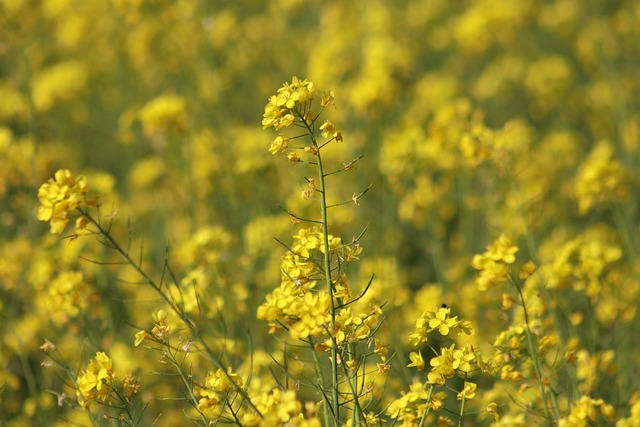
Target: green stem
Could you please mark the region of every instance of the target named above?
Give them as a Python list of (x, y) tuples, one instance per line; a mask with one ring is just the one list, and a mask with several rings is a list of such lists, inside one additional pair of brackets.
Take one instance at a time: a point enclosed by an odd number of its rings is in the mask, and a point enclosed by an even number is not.
[[(323, 371), (321, 367), (321, 363), (315, 350), (314, 343), (310, 341), (310, 346), (312, 354), (314, 361), (316, 373), (318, 379), (319, 385), (324, 394), (325, 388), (325, 383)], [(329, 405), (327, 404), (322, 405), (324, 418), (326, 424), (329, 424), (331, 416), (329, 412)]]
[(546, 392), (543, 380), (543, 375), (535, 346), (533, 334), (530, 327), (530, 320), (524, 296), (521, 288), (513, 279), (512, 281), (518, 292), (523, 309), (525, 321), (525, 329), (530, 353), (536, 374), (537, 380), (541, 395), (545, 416), (550, 426), (554, 426), (553, 417), (548, 406)]
[[(354, 426), (358, 426), (361, 425), (364, 412), (359, 402), (358, 379), (358, 370), (357, 366), (352, 376), (349, 371), (350, 368), (344, 362), (342, 364), (345, 377), (348, 379), (347, 384), (349, 384), (352, 397), (354, 400), (354, 408), (352, 412), (352, 421)], [(352, 343), (348, 345), (349, 356), (348, 354), (349, 361), (355, 361), (355, 353), (354, 346)]]
[(432, 383), (429, 393), (425, 407), (425, 409), (420, 420), (418, 427), (423, 427), (428, 415), (430, 411), (429, 403), (430, 404), (431, 403), (433, 392), (435, 387)]
[[(173, 364), (182, 380), (187, 389), (189, 393), (189, 397), (193, 404), (196, 409), (198, 408), (198, 400), (195, 395), (193, 391), (192, 383), (184, 374), (180, 365), (176, 359), (173, 353), (173, 349), (167, 344), (165, 353), (169, 358), (170, 362)], [(199, 411), (201, 418), (205, 425), (208, 425), (208, 421), (204, 414)]]
[(462, 394), (460, 411), (459, 416), (458, 427), (462, 427), (463, 423), (465, 407), (466, 403), (466, 397), (465, 390), (467, 377), (465, 373), (464, 379), (463, 388), (463, 389), (461, 393)]
[[(336, 313), (335, 304), (333, 294), (333, 284), (331, 280), (330, 251), (328, 235), (328, 219), (327, 214), (326, 191), (323, 168), (323, 165), (319, 151), (316, 156), (318, 164), (318, 177), (320, 186), (321, 202), (321, 211), (324, 245), (325, 249), (324, 254), (324, 260), (325, 280), (331, 303), (330, 312), (331, 316), (330, 329), (332, 332), (334, 329)], [(339, 408), (338, 383), (338, 360), (337, 345), (335, 337), (331, 336), (332, 345), (331, 350), (332, 361), (331, 362), (333, 387), (332, 388), (332, 396), (335, 420), (335, 425), (339, 426)]]
[[(323, 260), (326, 288), (329, 295), (331, 303), (330, 312), (331, 317), (330, 326), (330, 331), (334, 330), (336, 311), (335, 303), (333, 295), (334, 291), (333, 284), (331, 278), (331, 263), (329, 242), (327, 206), (326, 195), (325, 178), (322, 160), (314, 132), (309, 123), (304, 118), (302, 114), (298, 112), (299, 117), (306, 128), (313, 145), (317, 150), (316, 156), (317, 160), (318, 177), (320, 198), (321, 202), (321, 217), (324, 245), (324, 255)], [(340, 405), (339, 398), (338, 358), (337, 344), (334, 336), (331, 336), (331, 360), (333, 413), (335, 426), (339, 427), (339, 409)]]

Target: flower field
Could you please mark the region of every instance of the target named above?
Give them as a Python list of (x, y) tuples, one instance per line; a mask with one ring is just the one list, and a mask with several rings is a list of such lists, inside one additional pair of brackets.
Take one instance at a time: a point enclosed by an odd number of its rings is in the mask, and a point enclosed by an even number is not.
[(640, 4), (634, 1), (524, 0), (373, 0), (366, 2), (279, 0), (270, 1), (228, 0), (0, 0), (0, 426), (19, 426), (457, 426), (524, 427), (640, 426), (640, 18)]

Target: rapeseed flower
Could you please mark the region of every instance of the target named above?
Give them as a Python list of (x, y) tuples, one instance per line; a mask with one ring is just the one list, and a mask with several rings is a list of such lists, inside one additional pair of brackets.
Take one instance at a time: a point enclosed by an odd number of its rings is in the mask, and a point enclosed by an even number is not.
[(506, 281), (510, 272), (509, 265), (514, 263), (516, 259), (515, 255), (518, 251), (518, 247), (512, 244), (510, 239), (503, 234), (486, 248), (486, 251), (482, 254), (475, 254), (472, 260), (472, 267), (480, 271), (480, 275), (477, 279), (477, 283), (480, 290), (486, 290), (498, 284)]
[(78, 387), (76, 393), (80, 405), (84, 408), (88, 408), (93, 403), (105, 403), (115, 379), (115, 374), (113, 370), (111, 359), (103, 352), (97, 352), (95, 358), (91, 360), (86, 369), (79, 374), (76, 382)]
[(75, 177), (68, 169), (61, 169), (56, 172), (53, 178), (46, 183), (41, 185), (38, 191), (38, 196), (40, 204), (37, 210), (37, 218), (42, 221), (50, 221), (50, 232), (54, 234), (59, 234), (66, 228), (71, 216), (75, 213), (76, 209), (88, 203), (86, 197), (88, 189), (87, 179), (82, 175)]

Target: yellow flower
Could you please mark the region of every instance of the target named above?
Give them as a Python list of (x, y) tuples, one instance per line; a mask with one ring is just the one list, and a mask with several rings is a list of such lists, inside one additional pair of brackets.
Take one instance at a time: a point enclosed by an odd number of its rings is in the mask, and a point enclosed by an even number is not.
[[(295, 121), (295, 117), (292, 112), (301, 105), (311, 101), (315, 90), (313, 83), (306, 80), (301, 80), (294, 76), (291, 84), (286, 83), (278, 90), (276, 95), (269, 97), (268, 102), (264, 109), (262, 124), (264, 129), (269, 127), (273, 127), (277, 130), (292, 125)], [(308, 123), (313, 120), (309, 115), (305, 119)], [(303, 110), (303, 108), (299, 108), (297, 111)]]
[(135, 334), (135, 337), (134, 346), (137, 347), (145, 340), (147, 336), (147, 332), (143, 330)]
[(456, 326), (458, 322), (456, 318), (447, 318), (450, 312), (450, 308), (442, 308), (441, 306), (435, 314), (435, 317), (429, 320), (429, 326), (430, 330), (438, 330), (441, 335), (446, 336), (449, 334), (450, 329)]
[(61, 169), (56, 172), (53, 178), (39, 187), (38, 194), (40, 205), (37, 210), (37, 218), (42, 221), (50, 221), (50, 232), (54, 234), (59, 234), (65, 229), (69, 221), (69, 214), (73, 212), (79, 207), (86, 202), (85, 198), (88, 190), (86, 179), (84, 176), (78, 176), (76, 179), (68, 169)]
[(493, 416), (495, 419), (495, 421), (498, 421), (500, 417), (497, 410), (498, 410), (498, 404), (494, 402), (492, 402), (487, 405), (486, 410), (489, 414), (493, 415)]
[(465, 380), (463, 390), (461, 391), (457, 394), (457, 398), (458, 400), (462, 400), (463, 398), (468, 399), (472, 399), (475, 397), (477, 386), (477, 384), (470, 382), (466, 382)]
[(419, 370), (420, 370), (424, 369), (425, 365), (425, 361), (423, 359), (421, 352), (411, 352), (409, 356), (411, 363), (406, 366), (411, 367), (415, 367)]
[(292, 152), (291, 152), (287, 154), (287, 158), (289, 162), (294, 163), (298, 163), (302, 162), (302, 160), (296, 153)]
[(134, 394), (138, 392), (140, 388), (139, 379), (134, 378), (132, 373), (130, 373), (124, 378), (123, 382), (123, 386), (125, 393), (126, 396), (129, 397)]
[(467, 343), (462, 349), (458, 349), (454, 350), (453, 355), (453, 360), (452, 364), (453, 368), (463, 372), (469, 373), (472, 369), (474, 363), (475, 365), (476, 357), (473, 347)]
[(332, 138), (336, 136), (337, 132), (335, 127), (332, 122), (327, 120), (320, 127), (321, 133), (323, 137), (328, 138)]
[(319, 336), (324, 334), (327, 326), (331, 320), (331, 315), (329, 310), (331, 305), (330, 300), (330, 296), (325, 292), (306, 292), (302, 299), (294, 302), (291, 306), (289, 311), (291, 316), (300, 320), (294, 323), (290, 329), (290, 335), (294, 338), (301, 339), (310, 336)]
[(42, 350), (46, 353), (49, 353), (55, 350), (57, 346), (48, 340), (46, 338), (44, 344), (41, 345), (40, 348)]
[(534, 262), (530, 260), (523, 264), (519, 271), (518, 277), (522, 280), (526, 279), (533, 274), (536, 270), (536, 266)]
[(452, 344), (449, 348), (442, 348), (440, 355), (435, 357), (430, 360), (430, 364), (433, 368), (432, 371), (436, 372), (444, 376), (448, 377), (454, 375), (453, 361), (454, 363), (453, 350), (456, 344)]
[(290, 138), (279, 135), (271, 144), (269, 151), (270, 152), (274, 155), (281, 152), (285, 151), (288, 147), (289, 139)]
[(297, 399), (296, 392), (292, 390), (283, 391), (277, 388), (275, 388), (269, 391), (264, 392), (254, 398), (253, 402), (262, 415), (262, 418), (252, 411), (245, 413), (242, 418), (243, 425), (252, 426), (281, 426), (285, 425), (296, 426), (321, 427), (319, 421), (315, 415), (316, 410), (307, 404), (307, 418), (303, 412), (303, 404)]
[(477, 280), (478, 288), (484, 291), (498, 284), (507, 280), (509, 273), (509, 265), (516, 261), (515, 255), (518, 251), (518, 247), (512, 244), (510, 240), (503, 234), (496, 240), (489, 245), (483, 254), (476, 254), (472, 260), (472, 267), (480, 271), (480, 275)]
[(607, 205), (613, 203), (621, 203), (628, 199), (630, 191), (629, 186), (631, 179), (631, 173), (619, 162), (615, 159), (614, 146), (608, 141), (600, 141), (592, 151), (579, 170), (575, 185), (575, 195), (577, 199), (580, 214), (585, 214), (598, 205)]
[(321, 95), (321, 106), (324, 107), (329, 106), (327, 105), (333, 104), (334, 96), (334, 92), (331, 90), (327, 91), (323, 91)]
[(513, 245), (508, 237), (503, 234), (490, 245), (487, 248), (487, 250), (484, 255), (489, 258), (495, 261), (501, 261), (507, 264), (511, 264), (516, 261), (515, 255), (518, 251), (518, 247)]
[(91, 360), (86, 370), (79, 375), (76, 381), (78, 387), (76, 391), (80, 405), (83, 407), (89, 407), (92, 402), (103, 402), (107, 399), (112, 383), (116, 377), (113, 371), (111, 359), (103, 352), (98, 352), (93, 360)]
[(165, 95), (156, 98), (148, 102), (139, 112), (139, 118), (143, 125), (144, 132), (148, 137), (158, 133), (163, 133), (173, 129), (178, 131), (182, 131), (186, 129), (186, 103), (184, 99), (178, 96), (172, 95)]
[(161, 309), (152, 314), (153, 319), (154, 323), (158, 324), (162, 323), (166, 320), (167, 316), (167, 312), (165, 310)]

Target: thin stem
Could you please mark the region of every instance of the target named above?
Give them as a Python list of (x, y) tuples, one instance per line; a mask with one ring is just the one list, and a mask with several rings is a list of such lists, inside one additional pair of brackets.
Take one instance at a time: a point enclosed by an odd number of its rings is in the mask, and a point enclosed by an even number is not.
[[(349, 368), (346, 363), (343, 363), (343, 370), (346, 377), (348, 379), (347, 384), (349, 385), (351, 394), (354, 401), (354, 409), (352, 412), (352, 417), (353, 425), (357, 426), (361, 425), (362, 421), (361, 417), (364, 416), (364, 413), (361, 406), (359, 401), (358, 382), (358, 374), (357, 374), (359, 366), (357, 364), (353, 374), (354, 375), (350, 375)], [(354, 345), (352, 344), (348, 344), (349, 357), (349, 361), (355, 361), (354, 354), (355, 356)], [(365, 425), (367, 425), (366, 420), (365, 421)]]
[(464, 389), (465, 385), (463, 383), (463, 388), (461, 402), (460, 411), (459, 416), (458, 427), (462, 427), (463, 423), (465, 406), (466, 402), (466, 393), (465, 395)]
[(431, 403), (433, 392), (435, 387), (432, 383), (429, 393), (425, 407), (425, 409), (419, 422), (418, 427), (423, 427), (430, 410), (429, 404)]
[[(313, 130), (301, 114), (298, 112), (301, 120), (306, 127), (314, 147), (318, 150), (316, 154), (318, 173), (318, 178), (321, 208), (321, 216), (324, 246), (325, 247), (323, 260), (326, 286), (331, 301), (330, 312), (331, 317), (330, 326), (330, 331), (334, 330), (336, 314), (336, 307), (333, 295), (334, 291), (331, 276), (331, 263), (329, 242), (328, 235), (328, 223), (326, 193), (324, 169), (322, 160), (316, 139)], [(335, 337), (331, 335), (331, 360), (332, 382), (332, 393), (334, 421), (335, 427), (339, 426), (339, 411), (340, 407), (339, 394), (338, 361), (337, 343)]]
[[(326, 191), (323, 169), (323, 165), (319, 151), (317, 154), (318, 164), (318, 177), (320, 185), (321, 201), (321, 212), (323, 233), (324, 245), (325, 249), (324, 254), (324, 258), (325, 280), (331, 303), (330, 310), (331, 317), (330, 330), (333, 331), (335, 323), (336, 313), (335, 303), (333, 295), (333, 285), (330, 273), (331, 269), (330, 264), (330, 251), (328, 235), (328, 221), (327, 214)], [(333, 385), (332, 390), (332, 398), (334, 403), (335, 425), (339, 426), (339, 404), (338, 389), (337, 344), (334, 336), (331, 336), (332, 378)]]
[(545, 416), (550, 426), (554, 426), (553, 417), (547, 403), (547, 394), (544, 386), (542, 369), (538, 358), (533, 336), (530, 325), (530, 320), (524, 296), (521, 287), (513, 280), (511, 280), (518, 292), (523, 309), (525, 321), (525, 329), (530, 353), (536, 374), (537, 380), (541, 395)]
[[(321, 364), (316, 351), (315, 352), (314, 343), (310, 340), (310, 345), (312, 356), (314, 360), (314, 363), (319, 384), (319, 386), (324, 394), (325, 386), (324, 374), (321, 368)], [(331, 410), (329, 406), (326, 402), (323, 406), (323, 411), (325, 422), (328, 424), (331, 417), (329, 410)]]
[[(191, 382), (184, 374), (180, 365), (172, 352), (172, 348), (167, 344), (165, 354), (169, 356), (169, 361), (173, 364), (182, 380), (187, 389), (189, 393), (189, 397), (193, 404), (196, 409), (198, 408), (198, 400), (195, 395), (193, 391), (193, 387)], [(200, 414), (202, 421), (207, 425), (208, 421), (204, 414), (198, 410)]]

